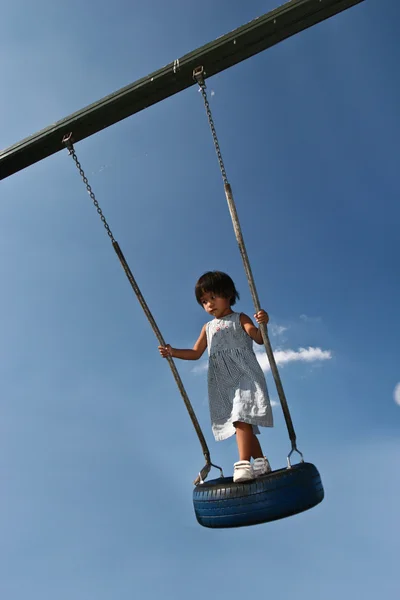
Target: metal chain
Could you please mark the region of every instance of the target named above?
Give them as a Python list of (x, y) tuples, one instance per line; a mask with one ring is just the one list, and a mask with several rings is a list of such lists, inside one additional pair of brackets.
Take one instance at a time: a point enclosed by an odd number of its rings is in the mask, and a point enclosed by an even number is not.
[(203, 67), (198, 67), (200, 68), (195, 69), (193, 75), (195, 79), (199, 85), (200, 89), (202, 95), (211, 131), (216, 152), (224, 184), (228, 184), (228, 181), (223, 159), (216, 131), (212, 114), (206, 91), (206, 84), (205, 84)]
[(64, 136), (63, 141), (67, 148), (74, 161), (89, 195), (92, 200), (95, 207), (106, 230), (108, 235), (113, 243), (115, 242), (113, 235), (100, 206), (91, 187), (78, 159), (72, 142), (72, 135), (71, 133), (66, 136)]
[[(103, 223), (108, 235), (112, 242), (114, 249), (135, 294), (161, 346), (165, 346), (165, 342), (160, 330), (144, 298), (118, 243), (115, 239), (100, 207), (98, 202), (78, 159), (73, 146), (72, 133), (63, 138), (63, 142), (69, 151), (69, 153), (72, 157), (84, 183), (88, 193)], [(203, 483), (212, 467), (219, 469), (223, 478), (222, 468), (212, 463), (209, 450), (204, 436), (176, 366), (172, 358), (168, 357), (168, 362), (196, 432), (206, 460), (206, 465), (202, 468), (194, 482), (195, 485)]]
[[(229, 184), (217, 135), (213, 117), (207, 95), (205, 79), (204, 67), (200, 66), (193, 70), (193, 78), (198, 83), (203, 99), (222, 176), (224, 184), (225, 192), (226, 197), (235, 234), (239, 248), (253, 301), (256, 312), (260, 311), (260, 303), (245, 244), (230, 184)], [(289, 409), (278, 370), (269, 337), (266, 325), (262, 324), (260, 328), (265, 348), (268, 358), (287, 426), (289, 437), (292, 445), (292, 449), (287, 458), (288, 467), (291, 468), (291, 463), (290, 458), (294, 451), (300, 455), (302, 461), (304, 461), (302, 453), (297, 449), (296, 442), (296, 436)]]

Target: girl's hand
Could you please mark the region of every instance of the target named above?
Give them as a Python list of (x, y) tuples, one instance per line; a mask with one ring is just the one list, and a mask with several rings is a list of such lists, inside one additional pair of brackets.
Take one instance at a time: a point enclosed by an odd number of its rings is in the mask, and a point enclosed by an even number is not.
[(263, 323), (267, 324), (269, 321), (269, 317), (265, 310), (262, 309), (254, 315), (255, 320), (260, 324)]
[(163, 358), (172, 357), (172, 347), (168, 344), (165, 346), (158, 346), (159, 351), (161, 355)]

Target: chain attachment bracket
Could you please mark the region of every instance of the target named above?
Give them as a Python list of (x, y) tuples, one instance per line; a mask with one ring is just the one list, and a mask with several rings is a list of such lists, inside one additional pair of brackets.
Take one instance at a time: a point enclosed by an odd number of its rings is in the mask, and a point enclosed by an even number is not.
[(205, 78), (206, 72), (205, 74), (204, 67), (202, 66), (197, 66), (193, 71), (193, 79), (200, 85), (198, 86), (202, 86), (206, 87)]
[(295, 451), (300, 457), (300, 462), (303, 463), (304, 463), (304, 458), (302, 452), (299, 450), (298, 449), (295, 443), (293, 444), (292, 445), (292, 449), (288, 455), (287, 458), (287, 468), (290, 469), (292, 468), (291, 460), (291, 456)]

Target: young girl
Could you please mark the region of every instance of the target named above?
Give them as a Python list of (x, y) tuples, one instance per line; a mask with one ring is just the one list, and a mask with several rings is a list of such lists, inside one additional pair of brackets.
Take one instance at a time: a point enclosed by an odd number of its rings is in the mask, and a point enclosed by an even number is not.
[[(237, 482), (249, 480), (263, 475), (271, 471), (268, 460), (264, 457), (260, 444), (256, 436), (259, 432), (258, 426), (270, 427), (274, 424), (264, 375), (253, 350), (253, 341), (259, 344), (263, 343), (261, 332), (246, 314), (233, 312), (231, 308), (239, 297), (233, 281), (227, 274), (217, 271), (205, 273), (198, 281), (195, 287), (195, 294), (198, 302), (214, 319), (205, 324), (193, 349), (176, 349), (169, 345), (159, 346), (160, 356), (189, 360), (199, 360), (207, 347), (209, 356), (208, 379), (209, 404), (214, 437), (218, 441), (226, 439), (236, 433), (239, 456), (239, 461), (234, 464), (233, 480)], [(255, 316), (257, 323), (268, 323), (269, 318), (265, 310), (260, 310)], [(254, 457), (253, 465), (249, 462)]]

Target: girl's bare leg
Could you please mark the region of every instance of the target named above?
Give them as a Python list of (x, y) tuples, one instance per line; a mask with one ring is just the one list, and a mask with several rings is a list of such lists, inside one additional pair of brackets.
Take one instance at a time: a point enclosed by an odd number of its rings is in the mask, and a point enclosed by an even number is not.
[(256, 435), (253, 432), (253, 443), (252, 456), (254, 459), (259, 458), (263, 458), (264, 456), (260, 443)]
[(251, 425), (243, 422), (235, 422), (234, 425), (236, 429), (236, 439), (238, 447), (239, 456), (239, 460), (243, 460), (250, 461), (251, 457), (255, 458), (259, 458), (263, 457), (262, 449), (258, 440), (254, 433)]

